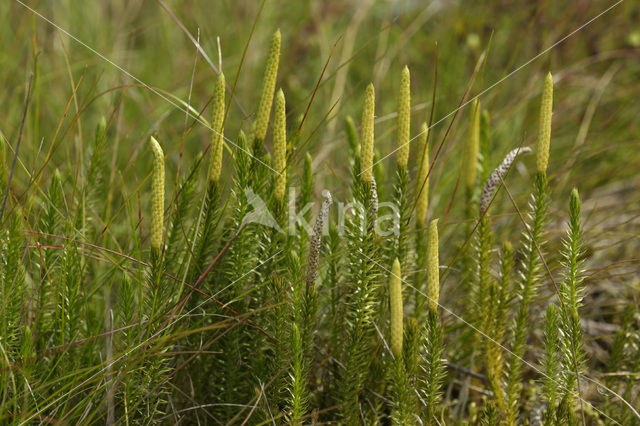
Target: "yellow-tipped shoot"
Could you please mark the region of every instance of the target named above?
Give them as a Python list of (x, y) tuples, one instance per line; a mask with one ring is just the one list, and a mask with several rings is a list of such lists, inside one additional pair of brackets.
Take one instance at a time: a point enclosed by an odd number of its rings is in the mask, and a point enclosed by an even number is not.
[(156, 250), (160, 251), (162, 242), (164, 215), (164, 182), (165, 178), (164, 161), (164, 156), (162, 148), (156, 139), (152, 136), (150, 139), (150, 144), (153, 157), (152, 188), (151, 213), (152, 214), (151, 229), (151, 247)]
[(428, 134), (429, 130), (426, 122), (422, 124), (420, 131), (419, 146), (418, 150), (421, 157), (419, 162), (418, 177), (416, 184), (416, 221), (419, 226), (425, 226), (428, 208), (429, 184), (429, 168), (430, 166), (429, 159)]
[(439, 265), (438, 232), (438, 219), (433, 219), (429, 225), (428, 232), (427, 255), (427, 268), (426, 272), (427, 284), (427, 289), (428, 309), (433, 312), (437, 312), (439, 297)]
[(465, 164), (466, 168), (465, 173), (465, 183), (468, 189), (472, 189), (475, 185), (477, 173), (477, 166), (479, 149), (480, 133), (480, 105), (477, 99), (475, 99), (472, 104), (471, 111), (471, 118), (467, 143)]
[(410, 149), (410, 73), (408, 68), (406, 65), (402, 71), (401, 76), (397, 110), (398, 116), (397, 141), (398, 146), (397, 157), (397, 162), (400, 167), (405, 168), (407, 167)]
[(375, 90), (373, 85), (371, 82), (366, 89), (362, 114), (361, 133), (361, 180), (366, 183), (371, 184), (373, 176), (374, 133), (375, 98)]
[(280, 201), (284, 199), (286, 188), (286, 121), (285, 98), (282, 89), (279, 89), (275, 98), (273, 136), (273, 167), (276, 173), (273, 190), (275, 198)]
[(389, 281), (390, 307), (390, 319), (391, 341), (391, 349), (395, 357), (400, 356), (402, 352), (403, 338), (403, 310), (402, 287), (402, 279), (400, 261), (396, 258), (393, 264), (391, 274)]
[(546, 174), (548, 164), (551, 133), (553, 98), (553, 78), (550, 72), (545, 77), (543, 88), (540, 110), (540, 114), (539, 131), (537, 145), (537, 159), (536, 163), (538, 173)]
[(263, 83), (259, 104), (255, 120), (253, 124), (253, 131), (254, 137), (260, 140), (264, 140), (268, 126), (270, 112), (274, 94), (279, 61), (281, 36), (279, 28), (272, 36), (271, 44), (265, 68)]
[(224, 74), (220, 72), (216, 80), (213, 97), (211, 126), (212, 130), (211, 147), (211, 159), (208, 177), (209, 182), (218, 182), (221, 174), (224, 139), (223, 132), (224, 132), (223, 125), (225, 113), (225, 79)]

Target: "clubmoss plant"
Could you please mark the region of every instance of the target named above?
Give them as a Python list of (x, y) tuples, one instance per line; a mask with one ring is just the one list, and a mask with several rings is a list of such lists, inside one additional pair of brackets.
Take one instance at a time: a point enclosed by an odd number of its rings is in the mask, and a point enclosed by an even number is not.
[(551, 137), (552, 112), (553, 104), (553, 78), (550, 72), (545, 76), (543, 88), (540, 109), (540, 114), (537, 156), (536, 160), (537, 172), (545, 174), (548, 166), (550, 141)]
[(255, 156), (261, 155), (262, 149), (262, 143), (266, 135), (275, 89), (279, 63), (281, 36), (279, 28), (272, 36), (271, 43), (264, 72), (263, 83), (255, 119), (253, 123), (254, 151)]
[(371, 82), (366, 89), (362, 113), (361, 132), (361, 148), (360, 157), (361, 169), (360, 180), (370, 186), (373, 178), (373, 165), (374, 143), (374, 125), (375, 103), (375, 89)]
[(548, 205), (548, 186), (546, 172), (549, 154), (553, 82), (549, 73), (544, 82), (541, 104), (540, 124), (537, 145), (537, 168), (530, 206), (531, 212), (528, 217), (522, 243), (524, 254), (523, 262), (520, 274), (519, 287), (517, 294), (519, 307), (514, 322), (512, 334), (512, 357), (507, 375), (508, 419), (509, 424), (515, 423), (518, 413), (518, 402), (520, 398), (522, 387), (522, 359), (525, 354), (528, 333), (531, 327), (530, 320), (530, 305), (537, 295), (541, 277), (541, 264), (540, 253), (543, 253), (544, 229), (546, 221)]
[(339, 386), (342, 401), (341, 416), (346, 424), (360, 424), (361, 400), (360, 395), (363, 389), (371, 362), (372, 340), (375, 334), (374, 320), (382, 299), (379, 295), (379, 269), (384, 263), (381, 259), (378, 237), (374, 230), (375, 217), (377, 210), (372, 194), (373, 172), (372, 168), (374, 135), (373, 129), (374, 104), (375, 100), (373, 85), (367, 87), (364, 103), (361, 136), (361, 148), (362, 174), (358, 175), (354, 166), (352, 190), (353, 197), (357, 205), (346, 226), (346, 237), (348, 253), (348, 265), (347, 280), (353, 283), (351, 293), (348, 299), (349, 306), (347, 314), (348, 327), (346, 341), (344, 369)]
[(397, 112), (398, 116), (397, 133), (397, 144), (398, 148), (397, 155), (397, 163), (399, 167), (406, 169), (408, 163), (410, 148), (410, 117), (411, 113), (410, 90), (410, 72), (406, 65), (401, 72), (400, 87), (398, 95), (398, 101)]
[(282, 202), (285, 196), (287, 176), (286, 165), (286, 149), (287, 145), (286, 134), (286, 122), (285, 99), (282, 89), (279, 89), (276, 95), (274, 111), (273, 140), (273, 167), (275, 171), (273, 191), (274, 197), (278, 202)]
[(585, 374), (586, 356), (579, 312), (579, 309), (582, 305), (583, 294), (585, 289), (582, 283), (584, 275), (582, 265), (584, 260), (583, 231), (580, 220), (581, 204), (578, 192), (574, 187), (570, 197), (569, 220), (566, 239), (562, 242), (564, 246), (563, 257), (563, 265), (565, 269), (564, 277), (559, 288), (563, 306), (567, 314), (561, 316), (563, 334), (568, 337), (563, 341), (562, 349), (562, 375), (563, 391), (562, 398), (571, 408), (578, 402), (579, 394), (579, 375)]
[(396, 258), (394, 261), (389, 280), (390, 310), (391, 349), (395, 357), (399, 357), (402, 353), (403, 333), (403, 309), (402, 286), (402, 279), (400, 261)]
[[(221, 71), (216, 79), (213, 98), (211, 126), (212, 130), (210, 150), (210, 163), (207, 178), (207, 184), (205, 196), (203, 197), (200, 218), (196, 228), (198, 233), (195, 237), (195, 250), (189, 263), (191, 270), (187, 277), (189, 282), (194, 282), (204, 271), (213, 248), (214, 233), (223, 209), (218, 206), (222, 189), (220, 180), (222, 169), (224, 145), (225, 90), (225, 77)], [(183, 192), (187, 195), (189, 189), (195, 189), (195, 178), (188, 187), (183, 184)], [(187, 197), (183, 195), (184, 203), (188, 204)], [(175, 213), (181, 212), (179, 207)]]
[(438, 423), (436, 416), (442, 396), (442, 387), (445, 376), (445, 366), (442, 356), (444, 349), (443, 334), (438, 315), (439, 297), (439, 278), (438, 219), (433, 219), (429, 225), (427, 265), (427, 285), (428, 313), (425, 326), (424, 337), (424, 345), (421, 365), (424, 371), (421, 384), (425, 415), (424, 419), (429, 425)]
[(414, 325), (408, 328), (409, 346), (403, 347), (404, 334), (402, 284), (403, 281), (401, 267), (399, 260), (395, 258), (389, 278), (390, 322), (391, 348), (393, 359), (390, 366), (393, 386), (393, 402), (391, 418), (394, 424), (401, 425), (411, 425), (416, 424), (418, 407), (415, 391), (416, 359), (419, 352), (416, 339), (418, 337)]
[(399, 259), (403, 269), (407, 269), (411, 261), (407, 245), (408, 226), (409, 224), (412, 206), (410, 204), (408, 195), (409, 185), (409, 177), (407, 167), (409, 155), (410, 129), (410, 76), (408, 67), (405, 66), (401, 73), (400, 88), (398, 95), (397, 106), (398, 121), (397, 128), (397, 162), (394, 189), (394, 202), (397, 207), (397, 218), (398, 228), (395, 233), (395, 240), (388, 256), (388, 264), (391, 265), (395, 259)]
[(151, 221), (150, 242), (152, 248), (158, 255), (162, 247), (164, 216), (164, 194), (165, 190), (164, 185), (165, 178), (164, 161), (164, 153), (158, 141), (152, 136), (150, 139), (150, 146), (153, 158), (152, 186), (151, 191)]
[(436, 218), (429, 223), (427, 253), (427, 267), (426, 271), (428, 307), (429, 311), (433, 312), (437, 312), (439, 297), (439, 264), (438, 231), (438, 219)]
[[(244, 219), (252, 211), (246, 190), (250, 185), (255, 169), (251, 169), (252, 160), (248, 153), (248, 142), (242, 130), (237, 137), (234, 166), (235, 176), (232, 191), (234, 201), (230, 208), (230, 216), (225, 225), (226, 231), (223, 237), (227, 241), (233, 238), (233, 243), (229, 248), (224, 268), (219, 280), (211, 282), (211, 289), (217, 292), (223, 289), (230, 283), (234, 283), (227, 291), (227, 300), (236, 302), (234, 308), (238, 313), (251, 309), (257, 309), (260, 305), (255, 289), (251, 293), (253, 275), (251, 271), (255, 268), (254, 257), (256, 234), (255, 227), (250, 224), (245, 224)], [(250, 332), (247, 327), (238, 324), (223, 335), (219, 341), (224, 355), (218, 358), (211, 369), (222, 378), (214, 384), (207, 382), (209, 389), (213, 388), (214, 403), (222, 404), (220, 415), (229, 418), (233, 416), (234, 410), (226, 404), (232, 404), (251, 392), (253, 381), (250, 374), (251, 368), (260, 368), (266, 361), (258, 356), (250, 357), (248, 351), (260, 354), (264, 351), (265, 342), (260, 336)], [(228, 311), (220, 310), (219, 314), (228, 316)], [(248, 293), (246, 297), (241, 296), (246, 292)]]

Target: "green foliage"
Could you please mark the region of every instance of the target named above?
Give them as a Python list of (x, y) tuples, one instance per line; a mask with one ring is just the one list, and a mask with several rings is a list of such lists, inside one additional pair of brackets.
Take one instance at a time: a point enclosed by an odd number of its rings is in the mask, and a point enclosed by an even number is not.
[(380, 303), (381, 298), (378, 281), (380, 274), (380, 249), (376, 240), (377, 235), (373, 232), (374, 214), (371, 186), (361, 182), (356, 176), (353, 186), (354, 200), (359, 203), (348, 222), (346, 239), (349, 256), (346, 276), (352, 290), (347, 296), (348, 305), (346, 317), (348, 326), (345, 338), (346, 342), (344, 368), (340, 376), (341, 399), (343, 403), (341, 410), (341, 416), (347, 424), (359, 424), (361, 396), (371, 361), (372, 344), (375, 334), (374, 322), (376, 315), (376, 308)]
[(444, 349), (443, 340), (443, 334), (439, 319), (436, 313), (430, 311), (427, 317), (424, 334), (424, 344), (422, 364), (424, 374), (421, 385), (425, 407), (425, 421), (429, 424), (436, 424), (439, 418), (439, 405), (441, 401), (443, 391), (442, 387), (446, 372), (444, 361), (442, 357)]
[(402, 354), (393, 360), (392, 365), (393, 400), (394, 402), (391, 417), (393, 424), (400, 425), (411, 425), (416, 424), (417, 401), (416, 401), (414, 388), (411, 383)]
[(522, 240), (524, 256), (517, 292), (517, 310), (512, 329), (512, 354), (507, 372), (507, 387), (506, 394), (507, 398), (508, 422), (513, 425), (518, 414), (518, 402), (521, 398), (522, 386), (522, 361), (526, 351), (527, 339), (530, 329), (530, 313), (531, 303), (537, 295), (541, 277), (542, 263), (540, 256), (543, 244), (543, 231), (547, 214), (547, 176), (541, 173), (537, 173), (535, 179), (530, 207), (532, 212), (528, 218)]
[(565, 248), (563, 255), (564, 259), (565, 276), (560, 286), (560, 295), (565, 313), (562, 317), (562, 328), (567, 337), (564, 341), (563, 352), (565, 362), (563, 366), (565, 371), (563, 383), (565, 390), (564, 398), (570, 402), (578, 397), (578, 386), (579, 376), (585, 373), (586, 357), (579, 314), (579, 309), (582, 305), (584, 290), (582, 283), (583, 279), (583, 271), (582, 267), (584, 251), (583, 246), (583, 232), (580, 220), (581, 205), (577, 190), (575, 189), (571, 192), (569, 215), (569, 226), (567, 230), (567, 236), (563, 243)]
[(291, 346), (292, 358), (290, 377), (290, 401), (289, 414), (291, 424), (297, 425), (302, 424), (304, 416), (308, 410), (309, 400), (308, 389), (309, 385), (307, 380), (308, 368), (306, 368), (305, 353), (303, 344), (303, 340), (297, 325), (293, 322), (291, 336)]
[(503, 350), (505, 332), (507, 327), (509, 315), (509, 304), (512, 297), (512, 284), (514, 269), (514, 254), (510, 242), (503, 245), (499, 280), (491, 280), (487, 292), (486, 302), (488, 306), (483, 310), (484, 314), (482, 326), (486, 337), (483, 341), (487, 377), (495, 399), (495, 408), (505, 413), (505, 397), (502, 385), (505, 363), (505, 354)]
[(409, 185), (409, 179), (407, 169), (399, 166), (396, 168), (395, 183), (393, 197), (393, 202), (398, 208), (396, 220), (399, 225), (397, 232), (394, 233), (395, 237), (388, 258), (387, 264), (390, 266), (395, 258), (401, 259), (401, 264), (402, 270), (405, 270), (411, 260), (409, 257), (408, 248), (409, 223), (411, 216), (412, 205), (408, 195)]
[(546, 399), (547, 407), (544, 417), (545, 419), (545, 424), (554, 424), (555, 420), (556, 407), (558, 403), (558, 398), (562, 391), (561, 386), (560, 375), (562, 364), (560, 358), (562, 353), (557, 350), (561, 343), (560, 334), (558, 328), (560, 324), (560, 320), (555, 305), (550, 304), (547, 309), (545, 317), (545, 341), (544, 376), (543, 380), (544, 388), (544, 394)]

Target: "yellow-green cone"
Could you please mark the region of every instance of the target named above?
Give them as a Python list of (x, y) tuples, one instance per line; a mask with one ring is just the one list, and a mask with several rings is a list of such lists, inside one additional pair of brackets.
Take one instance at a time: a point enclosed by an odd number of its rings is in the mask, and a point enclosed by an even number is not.
[(211, 148), (211, 159), (208, 177), (209, 182), (218, 182), (221, 174), (224, 139), (223, 134), (224, 132), (223, 125), (225, 113), (225, 79), (224, 74), (220, 72), (216, 81), (213, 98), (211, 126), (212, 130)]
[(151, 229), (151, 247), (157, 250), (161, 250), (164, 218), (164, 182), (165, 178), (164, 163), (164, 155), (161, 147), (155, 138), (151, 136), (150, 143), (153, 159), (152, 188), (151, 216), (152, 214)]
[(541, 101), (540, 114), (539, 131), (537, 145), (537, 159), (536, 163), (538, 172), (545, 174), (547, 169), (549, 156), (549, 150), (551, 134), (553, 98), (553, 78), (550, 72), (545, 78), (544, 83)]
[(268, 126), (270, 112), (274, 94), (280, 54), (281, 34), (279, 28), (273, 35), (265, 69), (263, 81), (263, 85), (258, 108), (255, 120), (253, 124), (253, 134), (256, 139), (264, 140)]
[(419, 149), (418, 147), (419, 153), (422, 157), (419, 162), (418, 178), (416, 184), (416, 221), (419, 226), (424, 226), (426, 220), (428, 208), (429, 184), (429, 179), (428, 179), (430, 163), (429, 162), (428, 133), (428, 127), (427, 123), (423, 123), (420, 130)]
[(371, 82), (366, 89), (362, 114), (361, 133), (361, 180), (366, 183), (371, 184), (373, 176), (374, 133), (375, 96), (375, 90), (373, 85)]
[(429, 225), (428, 234), (427, 257), (427, 269), (426, 273), (427, 279), (427, 291), (428, 307), (430, 311), (437, 312), (439, 296), (439, 261), (438, 238), (438, 219), (433, 219)]
[(276, 94), (274, 110), (273, 141), (273, 167), (276, 173), (273, 192), (276, 199), (280, 201), (283, 200), (286, 189), (286, 121), (285, 98), (281, 88)]
[(407, 167), (410, 149), (410, 73), (408, 68), (406, 65), (402, 71), (401, 75), (400, 88), (398, 99), (398, 104), (397, 108), (398, 114), (397, 142), (398, 146), (397, 157), (397, 162), (400, 167), (405, 168)]
[(477, 173), (477, 161), (479, 149), (480, 129), (480, 106), (478, 100), (476, 99), (472, 102), (471, 115), (471, 119), (467, 144), (465, 164), (466, 165), (465, 176), (465, 183), (468, 188), (472, 189), (475, 185)]
[(401, 268), (399, 260), (396, 258), (393, 264), (391, 274), (389, 281), (390, 307), (391, 348), (393, 353), (396, 357), (400, 356), (402, 352), (403, 338), (403, 309)]

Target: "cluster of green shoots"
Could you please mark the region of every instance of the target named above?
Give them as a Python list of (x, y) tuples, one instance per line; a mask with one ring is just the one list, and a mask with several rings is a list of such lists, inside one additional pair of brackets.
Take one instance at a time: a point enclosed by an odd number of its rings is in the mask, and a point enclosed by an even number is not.
[[(290, 202), (302, 207), (314, 198), (313, 160), (307, 154), (300, 177), (295, 174), (296, 136), (290, 135), (284, 91), (276, 90), (281, 37), (278, 30), (272, 38), (256, 113), (246, 138), (242, 131), (233, 140), (225, 136), (226, 82), (221, 71), (215, 82), (210, 123), (211, 142), (166, 203), (164, 142), (151, 136), (145, 153), (153, 166), (140, 211), (132, 199), (122, 205), (138, 234), (131, 235), (132, 253), (119, 257), (120, 242), (103, 240), (99, 217), (112, 207), (103, 204), (107, 169), (103, 147), (110, 133), (106, 121), (98, 124), (81, 194), (67, 194), (68, 180), (56, 172), (38, 196), (42, 211), (12, 198), (2, 220), (0, 251), (0, 418), (3, 423), (61, 422), (124, 424), (172, 423), (207, 424), (309, 424), (314, 423), (419, 425), (463, 422), (512, 425), (525, 423), (570, 424), (629, 416), (630, 409), (612, 403), (593, 405), (581, 392), (588, 362), (580, 320), (584, 251), (578, 191), (570, 193), (569, 221), (561, 257), (563, 277), (558, 283), (550, 273), (544, 244), (550, 194), (547, 175), (551, 134), (553, 83), (550, 73), (544, 80), (530, 207), (522, 216), (522, 242), (494, 242), (491, 205), (518, 155), (532, 150), (524, 146), (511, 151), (491, 174), (487, 167), (497, 155), (488, 151), (488, 113), (473, 101), (462, 177), (468, 222), (460, 241), (461, 255), (447, 264), (440, 261), (438, 232), (447, 219), (429, 216), (430, 177), (435, 160), (430, 160), (429, 126), (425, 121), (412, 137), (410, 69), (401, 70), (397, 102), (397, 146), (392, 190), (388, 195), (378, 183), (389, 181), (375, 151), (375, 88), (366, 86), (359, 131), (351, 118), (345, 119), (345, 149), (350, 151), (351, 180), (349, 195), (357, 207), (348, 215), (343, 233), (331, 219), (332, 196), (326, 191), (311, 233), (300, 224), (290, 224), (287, 214)], [(539, 329), (531, 304), (550, 294), (544, 319), (544, 351), (532, 350), (530, 343)], [(382, 200), (395, 203), (398, 227), (393, 233), (379, 233), (378, 212)], [(616, 368), (639, 369), (622, 337), (615, 355)], [(275, 223), (245, 220), (255, 214), (255, 197), (263, 199)], [(455, 288), (441, 301), (441, 285)], [(623, 332), (627, 333), (635, 326), (631, 313)], [(204, 183), (200, 183), (202, 164), (207, 164)], [(623, 385), (631, 402), (633, 385)], [(298, 192), (288, 191), (298, 181)]]

